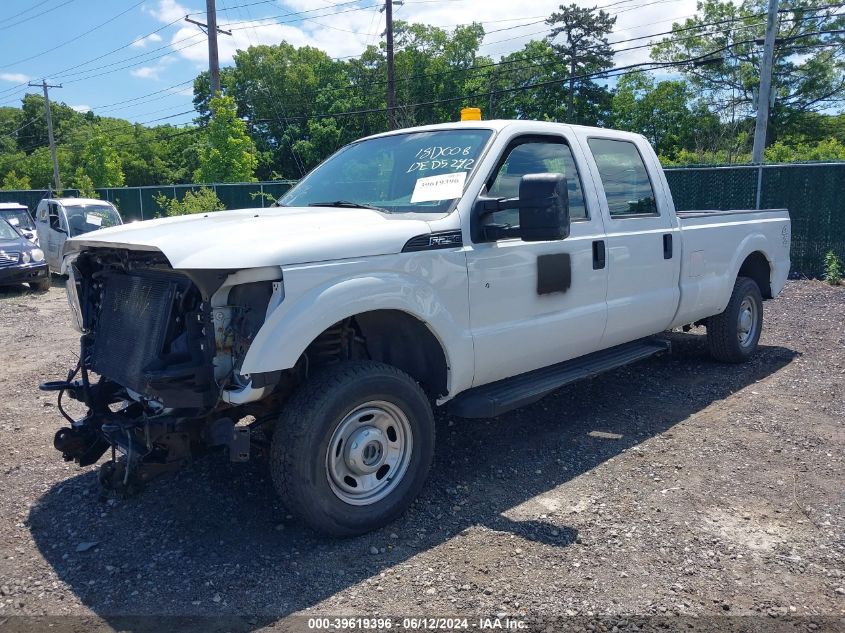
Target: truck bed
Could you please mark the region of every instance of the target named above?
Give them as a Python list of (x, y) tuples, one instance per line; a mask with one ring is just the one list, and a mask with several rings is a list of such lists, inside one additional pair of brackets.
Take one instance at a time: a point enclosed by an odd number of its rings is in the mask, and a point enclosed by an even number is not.
[(722, 312), (728, 303), (734, 280), (745, 262), (752, 261), (757, 268), (767, 267), (768, 287), (760, 288), (765, 298), (776, 295), (785, 283), (789, 270), (790, 219), (787, 209), (744, 210), (691, 210), (677, 213), (682, 240), (682, 259), (680, 277), (680, 298), (679, 307), (671, 327), (678, 327)]

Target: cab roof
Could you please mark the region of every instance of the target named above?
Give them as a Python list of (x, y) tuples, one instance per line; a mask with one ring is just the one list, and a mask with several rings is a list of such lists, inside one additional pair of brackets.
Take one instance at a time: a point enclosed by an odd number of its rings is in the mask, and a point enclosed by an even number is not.
[[(586, 126), (550, 121), (539, 121), (527, 119), (495, 119), (493, 120), (475, 120), (459, 121), (398, 129), (370, 136), (358, 140), (365, 140), (399, 134), (418, 132), (426, 132), (467, 129), (474, 129), (491, 130), (497, 133), (509, 127), (518, 127), (526, 131), (541, 133), (559, 133), (563, 130), (570, 130), (579, 134), (588, 136), (592, 133), (607, 133), (609, 129), (605, 128)], [(612, 130), (621, 139), (643, 138), (638, 134), (616, 130)]]
[(110, 201), (92, 198), (51, 198), (45, 200), (49, 202), (57, 202), (65, 206), (74, 206), (96, 204), (106, 204), (111, 205)]
[(26, 210), (28, 208), (26, 206), (20, 203), (12, 202), (0, 202), (0, 210), (11, 209), (17, 210), (24, 209)]

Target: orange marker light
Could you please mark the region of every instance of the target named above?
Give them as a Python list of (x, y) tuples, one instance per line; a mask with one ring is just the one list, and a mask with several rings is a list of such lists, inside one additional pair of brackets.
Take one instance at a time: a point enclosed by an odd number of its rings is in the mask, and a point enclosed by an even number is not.
[(480, 108), (474, 107), (466, 107), (461, 109), (461, 121), (481, 121), (481, 112)]

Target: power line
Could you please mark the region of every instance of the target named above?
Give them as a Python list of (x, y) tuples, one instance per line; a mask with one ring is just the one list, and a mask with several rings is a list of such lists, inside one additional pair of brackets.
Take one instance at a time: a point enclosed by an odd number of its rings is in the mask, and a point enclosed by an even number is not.
[[(522, 64), (516, 71), (536, 66), (546, 66), (556, 62), (545, 58), (527, 57), (518, 59), (506, 60), (484, 64), (478, 64), (464, 68), (456, 68), (436, 73), (411, 75), (400, 78), (398, 81), (405, 83), (423, 79), (429, 79), (462, 73)], [(725, 20), (719, 20), (679, 29), (655, 33), (609, 42), (610, 46), (649, 39), (660, 36), (674, 34), (679, 32), (698, 31), (714, 26), (721, 26), (727, 23), (738, 21), (737, 18)], [(385, 84), (385, 80), (376, 80), (362, 83), (352, 84), (346, 86), (326, 87), (298, 95), (307, 99), (312, 99), (321, 94), (350, 90), (355, 90), (375, 86), (381, 86)], [(646, 44), (614, 50), (615, 54), (650, 47), (654, 45), (650, 42)], [(744, 30), (758, 25), (757, 23), (740, 27)], [(716, 33), (701, 33), (699, 35), (712, 35)], [(681, 37), (670, 41), (681, 41)]]
[[(599, 72), (568, 76), (521, 86), (434, 100), (407, 104), (398, 107), (416, 107), (436, 105), (460, 101), (475, 100), (492, 95), (512, 93), (560, 84), (573, 79), (577, 80), (621, 76), (635, 70), (638, 71), (647, 66), (652, 67), (647, 70), (655, 70), (660, 68), (696, 64), (708, 63), (722, 58), (713, 56), (739, 45), (753, 43), (754, 39), (735, 42), (700, 55), (682, 60), (663, 62), (643, 62), (605, 70)], [(328, 113), (294, 117), (289, 118), (300, 120), (331, 118), (343, 116), (356, 116), (377, 113), (386, 113), (387, 108), (371, 108), (362, 110)]]
[(66, 1), (51, 8), (13, 23), (4, 26), (0, 26), (0, 30), (4, 30), (24, 23), (34, 19), (51, 12), (68, 4), (76, 0), (64, 0)]
[(103, 22), (76, 36), (39, 53), (6, 64), (0, 68), (7, 68), (17, 64), (35, 59), (69, 44), (82, 38), (114, 21), (144, 3), (145, 0), (140, 1)]
[(0, 23), (5, 22), (20, 16), (33, 10), (38, 7), (43, 5), (51, 0), (41, 0), (41, 1), (19, 12), (5, 18), (0, 19)]

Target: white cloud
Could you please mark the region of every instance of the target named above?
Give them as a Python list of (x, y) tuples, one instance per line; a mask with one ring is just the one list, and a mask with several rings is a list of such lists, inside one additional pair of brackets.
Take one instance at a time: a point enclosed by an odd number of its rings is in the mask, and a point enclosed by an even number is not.
[(144, 7), (145, 11), (158, 20), (164, 23), (169, 23), (182, 18), (189, 13), (195, 13), (199, 10), (185, 7), (174, 0), (158, 0), (154, 7)]
[(77, 105), (73, 105), (69, 106), (75, 111), (81, 113), (86, 113), (90, 111), (91, 111), (91, 106), (86, 104), (81, 104)]
[[(220, 28), (233, 31), (231, 36), (221, 34), (218, 38), (220, 64), (231, 64), (234, 52), (259, 44), (277, 44), (284, 41), (296, 46), (313, 46), (324, 50), (334, 58), (360, 54), (368, 44), (379, 44), (384, 26), (384, 17), (363, 0), (356, 11), (353, 5), (333, 10), (326, 0), (288, 0), (273, 13), (252, 11), (253, 21), (244, 23), (247, 14), (220, 11), (217, 18)], [(445, 3), (425, 3), (396, 6), (395, 19), (438, 26), (451, 30), (455, 25), (483, 21), (487, 33), (480, 52), (496, 58), (522, 48), (529, 40), (542, 38), (549, 30), (542, 20), (560, 7), (561, 0), (536, 0), (530, 4), (516, 3), (511, 0), (462, 0)], [(671, 24), (695, 13), (697, 0), (665, 0), (652, 6), (635, 5), (635, 0), (627, 0), (607, 10), (618, 19), (610, 42), (632, 39), (671, 29)], [(207, 64), (206, 39), (196, 26), (184, 24), (173, 33), (170, 40), (176, 54), (202, 68)], [(159, 0), (153, 14), (164, 23), (192, 11), (172, 0)], [(648, 61), (649, 47), (619, 52), (614, 60), (615, 66)], [(629, 48), (649, 43), (649, 38), (619, 44), (616, 49)], [(575, 0), (581, 6), (595, 6), (594, 0)], [(308, 11), (285, 19), (282, 13)]]
[(131, 44), (132, 47), (137, 48), (144, 48), (149, 43), (153, 43), (162, 42), (162, 37), (156, 33), (152, 33), (145, 37), (139, 37), (134, 40)]
[(0, 73), (0, 80), (18, 83), (28, 82), (31, 78), (25, 74), (19, 73)]
[(159, 80), (159, 73), (161, 69), (158, 67), (148, 67), (140, 67), (136, 69), (130, 70), (130, 74), (134, 77), (142, 79), (148, 79)]

